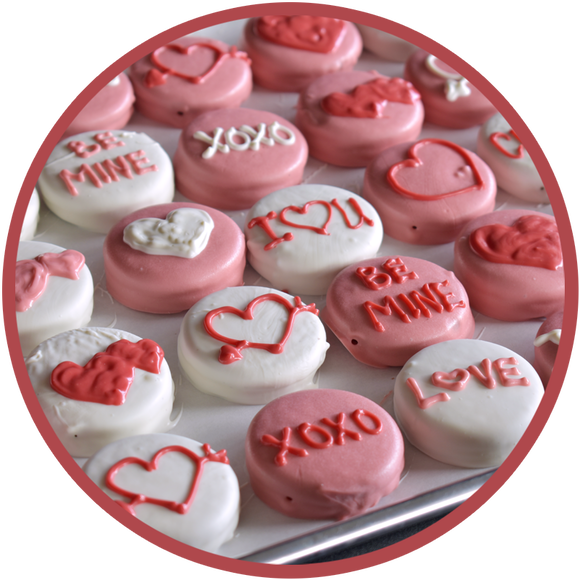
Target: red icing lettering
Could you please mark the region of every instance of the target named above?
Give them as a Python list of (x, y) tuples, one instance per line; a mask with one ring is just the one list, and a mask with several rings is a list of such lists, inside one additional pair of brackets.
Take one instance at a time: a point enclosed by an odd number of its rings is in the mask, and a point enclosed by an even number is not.
[(322, 99), (321, 106), (324, 111), (333, 116), (376, 119), (386, 117), (385, 108), (392, 102), (411, 105), (420, 100), (420, 95), (411, 83), (401, 78), (387, 78), (381, 77), (357, 86), (350, 93), (333, 92)]
[(108, 150), (117, 147), (126, 145), (123, 141), (121, 141), (109, 131), (102, 133), (96, 134), (93, 138), (103, 149)]
[(376, 267), (368, 266), (370, 267), (360, 267), (356, 269), (356, 274), (363, 282), (366, 286), (372, 290), (378, 290), (382, 288), (386, 288), (390, 286), (392, 282), (392, 278), (387, 274), (383, 272), (378, 272)]
[[(156, 452), (151, 461), (146, 461), (136, 457), (128, 457), (119, 461), (108, 470), (105, 479), (105, 483), (110, 490), (128, 498), (130, 502), (115, 500), (118, 504), (130, 513), (135, 516), (135, 509), (139, 504), (147, 503), (160, 506), (182, 515), (188, 512), (194, 500), (206, 462), (219, 462), (227, 465), (229, 462), (225, 449), (212, 454), (209, 444), (202, 445), (205, 455), (200, 457), (190, 449), (176, 445), (165, 447)], [(145, 495), (124, 489), (117, 485), (114, 480), (119, 471), (128, 465), (135, 464), (139, 465), (149, 473), (158, 469), (160, 458), (169, 453), (180, 453), (191, 459), (197, 466), (186, 498), (183, 502), (179, 502), (149, 497)]]
[[(366, 410), (362, 409), (356, 409), (351, 415), (352, 419), (358, 427), (368, 434), (375, 435), (379, 434), (382, 430), (383, 426), (379, 418), (374, 414)], [(367, 417), (371, 420), (375, 427), (370, 427), (362, 421), (362, 417)]]
[(159, 171), (156, 165), (145, 166), (150, 162), (146, 156), (145, 152), (142, 150), (140, 150), (135, 152), (127, 154), (126, 157), (131, 164), (134, 170), (137, 175), (142, 175), (149, 172), (154, 171)]
[(441, 291), (441, 287), (448, 287), (450, 284), (448, 280), (444, 280), (443, 282), (439, 283), (429, 283), (428, 285), (431, 290), (438, 296), (441, 301), (444, 308), (447, 312), (451, 312), (458, 307), (464, 308), (467, 306), (463, 300), (454, 303), (450, 302), (450, 299), (455, 297), (453, 293), (451, 292), (445, 294)]
[(103, 166), (106, 170), (112, 181), (119, 181), (119, 175), (121, 175), (128, 179), (134, 179), (128, 161), (122, 156), (120, 156), (115, 159), (115, 161), (108, 159), (103, 162)]
[(277, 217), (276, 212), (272, 211), (265, 216), (260, 216), (252, 219), (248, 224), (248, 228), (251, 229), (257, 226), (262, 228), (266, 234), (273, 240), (264, 247), (265, 252), (274, 248), (279, 244), (285, 241), (290, 241), (294, 239), (293, 233), (289, 232), (285, 233), (282, 237), (278, 237), (273, 230), (269, 222)]
[[(293, 206), (288, 206), (282, 209), (279, 216), (279, 220), (286, 225), (298, 228), (311, 230), (320, 235), (329, 235), (327, 228), (332, 216), (332, 207), (328, 202), (320, 200), (314, 200), (316, 201), (307, 202), (303, 207)], [(327, 209), (328, 215), (326, 220), (321, 227), (299, 224), (289, 221), (286, 217), (286, 213), (290, 211), (305, 215), (312, 205), (321, 205)]]
[(442, 313), (443, 307), (436, 299), (431, 289), (429, 284), (424, 284), (421, 289), (424, 294), (422, 295), (417, 291), (413, 291), (409, 294), (411, 298), (420, 310), (423, 315), (427, 317), (431, 317), (431, 313), (427, 307), (429, 306), (438, 313)]
[(97, 144), (93, 144), (88, 147), (83, 141), (71, 141), (66, 145), (70, 150), (74, 152), (77, 157), (86, 158), (100, 151), (101, 147)]
[(296, 456), (301, 457), (309, 456), (307, 450), (301, 448), (291, 447), (289, 443), (292, 430), (290, 427), (284, 427), (282, 434), (282, 438), (280, 441), (271, 435), (267, 434), (263, 435), (261, 439), (263, 444), (280, 448), (280, 450), (274, 458), (274, 462), (279, 466), (284, 466), (287, 462), (287, 454), (290, 453)]
[(97, 353), (84, 367), (70, 361), (65, 361), (56, 366), (51, 374), (50, 384), (53, 389), (63, 396), (76, 400), (118, 406), (123, 404), (133, 381), (135, 367), (150, 373), (159, 374), (164, 356), (163, 349), (153, 341), (149, 339), (144, 339), (134, 343), (123, 339), (111, 344), (104, 352)]
[(263, 16), (256, 21), (256, 32), (263, 39), (282, 46), (319, 53), (330, 53), (339, 45), (346, 31), (346, 25), (344, 21), (338, 19), (318, 16), (302, 15), (298, 16)]
[(496, 382), (493, 376), (492, 371), (492, 364), (489, 358), (487, 358), (482, 361), (483, 373), (476, 365), (470, 365), (467, 370), (473, 376), (489, 389), (494, 389), (496, 386)]
[(357, 432), (350, 430), (346, 429), (344, 425), (346, 417), (345, 413), (340, 413), (337, 418), (337, 421), (335, 422), (328, 418), (323, 418), (322, 423), (335, 429), (337, 432), (335, 439), (336, 445), (345, 445), (345, 435), (354, 440), (360, 441), (362, 439), (361, 435)]
[(393, 278), (394, 282), (401, 284), (405, 282), (408, 279), (418, 279), (419, 276), (413, 271), (409, 272), (406, 266), (403, 262), (400, 257), (396, 257), (387, 260), (382, 266), (389, 275)]
[[(515, 366), (519, 363), (513, 356), (508, 358), (501, 358), (494, 361), (493, 366), (498, 372), (501, 384), (506, 387), (517, 386), (530, 386), (530, 381), (526, 378), (521, 376), (519, 369)], [(510, 365), (512, 366), (505, 366)]]
[(470, 234), (469, 241), (471, 248), (478, 256), (490, 262), (503, 264), (529, 266), (554, 270), (562, 266), (562, 253), (558, 229), (554, 220), (546, 216), (532, 215), (524, 215), (519, 218), (510, 226), (502, 224), (489, 224), (476, 229)]
[(459, 391), (464, 389), (470, 377), (470, 371), (463, 369), (456, 369), (450, 373), (438, 372), (433, 373), (431, 377), (431, 382), (434, 386), (444, 388), (453, 391)]
[[(168, 76), (174, 76), (182, 79), (194, 84), (200, 84), (206, 81), (223, 63), (227, 58), (239, 58), (249, 63), (246, 53), (237, 50), (235, 46), (230, 47), (227, 52), (222, 51), (221, 48), (208, 43), (198, 43), (185, 47), (176, 44), (170, 44), (160, 47), (153, 52), (150, 57), (152, 63), (156, 68), (150, 69), (145, 78), (145, 86), (149, 88), (166, 84)], [(207, 70), (201, 74), (197, 75), (192, 75), (186, 72), (187, 66), (187, 61), (191, 58), (195, 58), (195, 53), (204, 48), (215, 52), (215, 60)], [(163, 63), (163, 55), (167, 52), (175, 52), (184, 56), (184, 70), (180, 71), (173, 67), (168, 66)]]
[(377, 304), (371, 301), (366, 301), (363, 306), (369, 315), (376, 331), (381, 332), (385, 331), (383, 324), (378, 319), (374, 312), (375, 310), (384, 315), (389, 316), (394, 312), (397, 314), (401, 321), (405, 323), (409, 323), (412, 321), (409, 317), (401, 308), (397, 303), (394, 297), (390, 296), (385, 296), (383, 299), (383, 306)]
[[(299, 425), (298, 431), (303, 441), (313, 448), (320, 449), (326, 448), (332, 445), (334, 441), (333, 437), (324, 429), (316, 425), (306, 422)], [(310, 431), (315, 432), (322, 436), (322, 440), (315, 440), (309, 435)]]
[(415, 397), (416, 400), (419, 407), (424, 410), (428, 408), (434, 404), (440, 402), (447, 402), (450, 398), (447, 393), (439, 393), (430, 397), (425, 398), (416, 380), (412, 378), (408, 378), (405, 382)]
[(69, 193), (74, 196), (78, 196), (78, 191), (72, 182), (72, 180), (83, 183), (87, 176), (95, 186), (102, 189), (103, 184), (90, 166), (86, 164), (82, 164), (79, 173), (73, 173), (66, 169), (63, 169), (59, 174), (60, 178), (64, 181)]
[[(525, 150), (519, 139), (513, 130), (510, 129), (509, 134), (506, 134), (502, 132), (495, 132), (490, 135), (489, 139), (496, 149), (506, 156), (515, 159), (519, 159), (523, 158), (525, 154)], [(512, 152), (506, 149), (503, 145), (500, 140), (512, 141), (512, 137), (519, 142), (516, 151)]]
[[(213, 338), (226, 344), (220, 350), (219, 361), (223, 364), (230, 364), (243, 358), (242, 350), (249, 348), (265, 350), (273, 354), (281, 354), (291, 333), (296, 316), (302, 312), (309, 312), (318, 315), (315, 304), (305, 305), (299, 297), (294, 297), (294, 305), (282, 296), (272, 293), (259, 296), (251, 301), (243, 311), (231, 306), (220, 307), (209, 312), (204, 319), (204, 325), (206, 332)], [(216, 332), (213, 327), (213, 321), (215, 317), (225, 313), (232, 314), (246, 320), (253, 320), (255, 306), (267, 301), (276, 302), (284, 306), (288, 312), (288, 317), (284, 333), (278, 344), (258, 343), (226, 337)]]
[[(390, 167), (386, 175), (386, 179), (391, 188), (399, 194), (418, 200), (429, 201), (434, 201), (480, 189), (485, 185), (482, 177), (468, 152), (461, 147), (451, 142), (439, 139), (424, 139), (413, 144), (408, 151), (408, 158)], [(435, 144), (451, 149), (460, 156), (470, 170), (473, 177), (473, 184), (453, 191), (447, 191), (435, 194), (425, 194), (414, 191), (403, 185), (398, 179), (399, 175), (410, 171), (421, 172), (428, 170), (419, 156), (421, 148), (430, 146)]]
[(31, 308), (35, 301), (44, 293), (50, 276), (56, 276), (78, 281), (80, 272), (86, 261), (82, 254), (74, 250), (66, 250), (60, 253), (46, 253), (29, 260), (21, 260), (16, 263), (15, 278), (16, 312), (23, 312)]
[(339, 210), (348, 228), (353, 229), (357, 229), (361, 227), (365, 223), (370, 226), (374, 226), (373, 220), (369, 218), (363, 213), (362, 209), (356, 199), (352, 198), (349, 198), (348, 201), (351, 205), (359, 217), (358, 224), (352, 225), (347, 215), (345, 210), (340, 205), (337, 199), (332, 199), (331, 204)]
[(100, 177), (105, 184), (107, 184), (111, 182), (111, 177), (107, 172), (101, 163), (97, 162), (93, 164), (93, 167)]

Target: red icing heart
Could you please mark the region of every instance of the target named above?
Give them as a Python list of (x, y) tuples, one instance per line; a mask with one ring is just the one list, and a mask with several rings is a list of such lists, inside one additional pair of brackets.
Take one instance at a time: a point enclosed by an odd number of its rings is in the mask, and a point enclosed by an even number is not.
[(395, 102), (405, 104), (411, 104), (420, 99), (420, 95), (409, 82), (401, 78), (379, 78), (357, 86), (349, 93), (334, 92), (326, 96), (321, 102), (321, 106), (327, 113), (335, 116), (365, 118), (380, 118), (384, 116), (383, 111), (389, 102)]
[[(205, 456), (201, 457), (188, 448), (176, 445), (166, 447), (157, 451), (150, 462), (136, 457), (124, 458), (111, 467), (107, 473), (105, 480), (106, 486), (114, 492), (129, 498), (131, 502), (117, 501), (118, 504), (130, 513), (135, 516), (135, 507), (143, 503), (158, 505), (182, 515), (188, 512), (193, 502), (205, 464), (210, 461), (229, 464), (225, 449), (212, 454), (208, 444), (203, 444)], [(114, 483), (114, 479), (118, 472), (128, 465), (135, 464), (139, 465), (149, 472), (159, 469), (159, 461), (166, 453), (180, 453), (187, 456), (197, 465), (187, 496), (183, 502), (179, 502), (150, 497), (124, 489)]]
[[(226, 344), (220, 349), (219, 362), (223, 364), (230, 364), (243, 358), (241, 351), (247, 348), (262, 349), (274, 354), (281, 354), (293, 328), (295, 317), (301, 312), (307, 311), (317, 315), (318, 311), (314, 304), (304, 305), (299, 297), (295, 297), (295, 306), (281, 295), (271, 293), (259, 296), (252, 300), (244, 310), (229, 306), (220, 307), (209, 312), (204, 319), (204, 326), (207, 333), (213, 338)], [(229, 338), (218, 333), (213, 327), (213, 319), (217, 316), (227, 313), (236, 315), (244, 320), (253, 320), (255, 307), (265, 301), (276, 302), (284, 306), (288, 312), (288, 318), (283, 336), (278, 343), (259, 343)]]
[[(314, 200), (316, 201), (307, 202), (303, 207), (293, 206), (288, 206), (282, 209), (279, 215), (279, 220), (286, 225), (287, 225), (301, 229), (306, 229), (311, 230), (321, 235), (329, 235), (327, 228), (332, 216), (332, 208), (329, 202), (321, 200)], [(286, 217), (286, 212), (291, 211), (304, 215), (306, 214), (312, 205), (323, 205), (328, 211), (328, 217), (324, 224), (320, 227), (299, 224), (289, 221)]]
[(83, 367), (71, 361), (65, 361), (56, 366), (51, 374), (50, 383), (53, 390), (65, 397), (76, 400), (117, 406), (124, 403), (129, 389), (133, 381), (135, 367), (155, 374), (159, 373), (164, 354), (161, 348), (154, 342), (148, 339), (143, 339), (135, 344), (123, 339), (110, 345), (105, 352), (99, 352)]
[[(167, 75), (175, 76), (194, 84), (199, 84), (204, 82), (221, 64), (225, 59), (231, 57), (244, 59), (249, 62), (246, 53), (238, 51), (233, 45), (228, 52), (224, 52), (218, 47), (208, 43), (199, 42), (185, 47), (178, 44), (170, 44), (160, 47), (153, 52), (150, 57), (151, 61), (156, 68), (149, 71), (145, 79), (145, 84), (148, 88), (165, 84)], [(204, 48), (214, 51), (215, 56), (215, 60), (205, 71), (200, 74), (195, 75), (182, 71), (178, 70), (173, 66), (168, 66), (162, 62), (163, 53), (169, 52), (176, 52), (184, 57), (183, 65), (184, 69), (188, 64), (195, 63), (195, 53)]]
[(434, 372), (431, 378), (432, 385), (447, 389), (453, 391), (459, 391), (464, 389), (470, 378), (470, 373), (464, 369), (456, 369), (449, 373), (443, 372)]
[(485, 260), (495, 263), (529, 266), (555, 270), (562, 265), (562, 253), (558, 229), (554, 220), (547, 217), (535, 215), (524, 215), (516, 220), (511, 226), (500, 224), (492, 224), (480, 227), (472, 232), (469, 239), (472, 250)]
[(266, 16), (259, 18), (256, 24), (257, 32), (264, 40), (287, 47), (321, 53), (330, 53), (339, 45), (346, 30), (345, 21), (326, 17), (301, 15), (302, 16)]
[(518, 141), (520, 140), (512, 129), (509, 134), (507, 134), (500, 132), (495, 132), (490, 135), (490, 140), (493, 145), (503, 154), (508, 157), (515, 159), (519, 159), (523, 158), (525, 154), (525, 150), (523, 146), (520, 141), (515, 153), (513, 153), (505, 148), (500, 140), (512, 141), (512, 137)]
[[(482, 188), (485, 184), (479, 172), (472, 159), (464, 149), (454, 143), (439, 139), (424, 139), (413, 144), (407, 154), (409, 158), (391, 166), (387, 172), (386, 179), (391, 188), (400, 194), (418, 200), (432, 201), (466, 193)], [(469, 168), (471, 177), (460, 167), (459, 172), (455, 166), (447, 175), (441, 175), (443, 165), (436, 155), (430, 156), (429, 163), (419, 158), (419, 151), (432, 145), (442, 146), (452, 151), (460, 157), (460, 162), (465, 162), (465, 166)], [(414, 182), (419, 188), (421, 183), (431, 184), (430, 174), (436, 174), (438, 178), (438, 183), (445, 182), (445, 177), (449, 182), (451, 190), (439, 193), (427, 194), (418, 192), (412, 189)], [(455, 189), (453, 183), (457, 180), (468, 181), (465, 185)], [(399, 180), (404, 175), (408, 185), (404, 186)], [(460, 171), (464, 172), (458, 176)]]

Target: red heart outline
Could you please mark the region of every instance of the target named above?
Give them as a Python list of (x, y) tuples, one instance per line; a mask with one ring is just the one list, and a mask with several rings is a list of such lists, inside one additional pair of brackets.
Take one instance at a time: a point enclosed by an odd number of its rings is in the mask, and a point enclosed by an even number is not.
[(512, 137), (518, 141), (520, 141), (514, 131), (510, 129), (510, 133), (506, 134), (502, 132), (495, 132), (491, 134), (489, 138), (491, 142), (501, 153), (510, 158), (517, 159), (523, 158), (525, 154), (525, 150), (523, 146), (520, 142), (516, 151), (516, 153), (512, 153), (504, 148), (500, 141), (500, 138), (511, 142)]
[(63, 361), (53, 369), (50, 379), (50, 385), (54, 391), (65, 397), (75, 400), (117, 406), (122, 405), (133, 382), (135, 368), (159, 375), (164, 356), (163, 349), (153, 341), (149, 339), (143, 339), (135, 343), (122, 339), (109, 345), (105, 352), (96, 353), (83, 367), (71, 361)]
[[(229, 306), (220, 307), (207, 313), (204, 319), (204, 325), (206, 332), (213, 338), (226, 344), (221, 347), (218, 359), (221, 364), (230, 364), (243, 358), (241, 351), (247, 348), (251, 348), (265, 350), (273, 354), (281, 354), (291, 333), (296, 316), (301, 312), (309, 312), (318, 315), (315, 304), (305, 305), (299, 297), (294, 297), (295, 306), (283, 296), (272, 293), (268, 293), (257, 297), (250, 302), (244, 310)], [(283, 336), (278, 343), (260, 343), (230, 338), (222, 335), (213, 329), (213, 319), (222, 314), (233, 314), (245, 320), (253, 320), (255, 306), (267, 301), (276, 302), (284, 306), (288, 312), (288, 318)]]
[[(293, 205), (284, 208), (280, 211), (279, 220), (286, 225), (302, 229), (311, 230), (320, 235), (330, 235), (327, 229), (327, 227), (332, 217), (332, 209), (331, 204), (323, 200), (315, 200), (306, 203), (301, 207)], [(311, 206), (317, 204), (322, 205), (328, 210), (328, 218), (322, 227), (297, 224), (290, 221), (285, 217), (288, 211), (292, 211), (304, 215), (306, 214)]]
[(448, 373), (444, 372), (434, 372), (431, 377), (431, 382), (434, 386), (453, 391), (459, 391), (464, 389), (471, 376), (468, 370), (459, 368), (458, 368)]
[[(480, 189), (485, 185), (484, 181), (479, 172), (472, 159), (464, 149), (455, 143), (440, 139), (433, 138), (431, 139), (423, 139), (413, 144), (408, 151), (408, 159), (399, 162), (390, 167), (386, 175), (386, 179), (391, 188), (399, 194), (418, 200), (429, 201), (435, 201), (462, 194), (475, 190)], [(422, 161), (418, 158), (418, 149), (432, 144), (438, 144), (453, 150), (460, 155), (470, 168), (473, 174), (475, 183), (470, 186), (457, 190), (440, 194), (432, 195), (421, 194), (405, 189), (396, 179), (396, 175), (398, 171), (404, 168), (417, 168), (423, 165)]]
[(285, 47), (321, 53), (330, 53), (339, 45), (346, 32), (346, 23), (342, 20), (328, 17), (302, 15), (298, 16), (263, 16), (256, 21), (255, 29), (258, 36), (265, 40)]
[(469, 235), (469, 243), (472, 250), (483, 259), (493, 263), (538, 267), (553, 270), (562, 266), (562, 252), (557, 224), (554, 220), (544, 216), (530, 214), (521, 216), (510, 226), (502, 224), (489, 224), (476, 229)]
[[(105, 478), (105, 484), (112, 491), (129, 498), (129, 503), (119, 500), (115, 501), (127, 511), (135, 516), (135, 507), (141, 504), (146, 503), (160, 506), (182, 515), (188, 512), (193, 502), (205, 464), (210, 461), (219, 462), (229, 464), (225, 449), (212, 454), (208, 444), (203, 444), (204, 457), (200, 457), (193, 451), (185, 447), (177, 445), (168, 446), (157, 451), (150, 462), (137, 457), (130, 457), (120, 460), (109, 469)], [(169, 500), (164, 500), (150, 497), (123, 489), (113, 482), (120, 469), (131, 464), (139, 465), (149, 472), (157, 470), (160, 458), (169, 452), (176, 452), (185, 455), (195, 463), (197, 468), (191, 483), (186, 499), (181, 503)]]
[[(150, 56), (151, 61), (156, 68), (150, 69), (145, 80), (145, 84), (148, 88), (165, 84), (167, 75), (172, 75), (187, 81), (193, 84), (199, 84), (204, 82), (223, 62), (226, 58), (241, 58), (250, 63), (246, 53), (237, 50), (235, 46), (230, 47), (229, 51), (225, 52), (220, 48), (211, 44), (200, 42), (184, 47), (177, 44), (170, 44), (162, 46), (155, 50)], [(216, 60), (205, 72), (200, 75), (189, 75), (175, 70), (163, 64), (160, 59), (163, 53), (167, 50), (177, 52), (185, 56), (189, 56), (200, 48), (207, 48), (213, 51), (216, 55)]]

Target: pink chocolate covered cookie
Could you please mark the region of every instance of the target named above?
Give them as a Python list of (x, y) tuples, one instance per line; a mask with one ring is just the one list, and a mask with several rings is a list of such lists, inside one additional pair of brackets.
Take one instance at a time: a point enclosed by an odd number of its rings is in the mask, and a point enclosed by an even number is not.
[(106, 237), (103, 250), (107, 289), (113, 298), (122, 304), (135, 310), (153, 313), (174, 313), (186, 310), (203, 297), (222, 288), (242, 285), (245, 265), (245, 241), (242, 231), (229, 217), (214, 209), (190, 203), (171, 203), (146, 208), (133, 213), (116, 224)]
[(304, 16), (265, 16), (249, 20), (244, 30), (244, 47), (252, 61), (253, 76), (256, 83), (266, 88), (281, 92), (298, 92), (319, 76), (332, 72), (351, 69), (357, 61), (362, 51), (362, 41), (359, 33), (354, 24), (339, 19), (317, 16), (302, 15)]
[(472, 337), (474, 330), (474, 321), (465, 290), (454, 274), (433, 263), (418, 258), (393, 256), (369, 259), (345, 268), (334, 280), (327, 293), (326, 306), (321, 313), (321, 318), (356, 359), (368, 365), (380, 368), (403, 365), (412, 355), (429, 345), (451, 339)]
[(420, 95), (405, 79), (384, 77), (373, 71), (350, 71), (324, 75), (313, 82), (300, 94), (295, 122), (306, 138), (311, 156), (324, 162), (345, 167), (364, 167), (383, 150), (394, 145), (416, 139), (421, 131), (424, 115)]
[(197, 118), (182, 132), (173, 161), (178, 191), (193, 201), (223, 210), (239, 210), (249, 208), (260, 199), (271, 192), (300, 183), (308, 156), (308, 147), (305, 139), (296, 127), (281, 117), (270, 112), (241, 108), (219, 110), (207, 113)]
[(398, 486), (404, 462), (402, 436), (395, 422), (384, 409), (372, 401), (358, 394), (337, 390), (322, 389), (292, 393), (267, 404), (253, 419), (246, 436), (246, 463), (252, 487), (256, 495), (270, 507), (288, 516), (306, 519), (343, 519), (361, 514), (372, 507), (384, 496), (389, 494)]
[(246, 54), (220, 41), (190, 36), (181, 38), (158, 48), (154, 52), (138, 61), (131, 68), (129, 74), (135, 90), (137, 110), (147, 117), (167, 125), (182, 128), (189, 124), (195, 117), (207, 111), (227, 107), (238, 107), (249, 95), (252, 88), (252, 81), (250, 63)]
[(482, 124), (496, 112), (494, 107), (480, 91), (464, 77), (436, 57), (421, 49), (412, 54), (406, 63), (404, 77), (414, 85), (421, 95), (425, 109), (425, 121), (441, 126), (456, 129), (466, 128)]
[(552, 372), (558, 350), (563, 322), (563, 311), (559, 311), (547, 317), (538, 330), (534, 344), (534, 352), (535, 356), (533, 364), (541, 379), (544, 385), (547, 385)]
[(377, 210), (383, 223), (386, 235), (411, 244), (441, 244), (454, 241), (464, 225), (473, 218), (493, 210), (496, 196), (496, 183), (492, 171), (477, 155), (449, 141), (431, 138), (395, 146), (385, 150), (374, 159), (366, 169), (362, 194)]
[(71, 123), (65, 132), (63, 138), (94, 130), (111, 130), (122, 129), (129, 121), (133, 113), (133, 106), (135, 99), (133, 88), (129, 78), (125, 73), (121, 73), (107, 84), (80, 112)]
[(370, 52), (388, 61), (405, 63), (406, 59), (418, 48), (409, 42), (397, 36), (366, 25), (356, 24), (363, 40), (364, 48)]
[(504, 321), (520, 321), (546, 316), (564, 308), (564, 273), (560, 240), (556, 222), (552, 216), (527, 210), (515, 209), (492, 212), (475, 219), (465, 226), (455, 244), (454, 271), (467, 290), (472, 307), (482, 314)]

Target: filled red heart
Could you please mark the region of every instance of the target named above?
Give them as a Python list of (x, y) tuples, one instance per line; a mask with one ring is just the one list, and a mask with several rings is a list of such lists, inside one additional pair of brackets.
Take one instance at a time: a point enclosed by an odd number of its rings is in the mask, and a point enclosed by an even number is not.
[(420, 99), (420, 95), (409, 82), (401, 78), (390, 78), (382, 77), (357, 86), (350, 93), (333, 92), (322, 99), (321, 106), (327, 113), (335, 116), (365, 118), (379, 118), (384, 117), (384, 110), (390, 102), (406, 104), (411, 104)]
[(346, 31), (345, 21), (327, 17), (302, 15), (300, 16), (265, 16), (258, 19), (256, 25), (257, 32), (263, 39), (276, 44), (292, 48), (322, 53), (330, 53), (337, 47)]
[(491, 224), (478, 228), (471, 233), (469, 240), (472, 250), (481, 257), (490, 262), (504, 264), (529, 266), (555, 270), (562, 266), (562, 252), (559, 234), (555, 221), (547, 217), (536, 215), (524, 215), (516, 220), (512, 225), (496, 224)]
[(158, 374), (164, 357), (164, 353), (160, 346), (151, 339), (143, 339), (135, 343), (125, 339), (121, 339), (108, 347), (105, 352), (111, 355), (123, 359), (137, 368), (151, 373)]
[[(279, 220), (286, 225), (301, 229), (305, 229), (313, 231), (318, 234), (323, 235), (329, 235), (327, 228), (332, 216), (332, 209), (331, 204), (323, 200), (313, 200), (315, 201), (308, 202), (301, 207), (292, 205), (284, 208), (280, 211)], [(325, 222), (320, 226), (313, 226), (294, 222), (289, 220), (285, 215), (289, 212), (294, 212), (300, 215), (306, 215), (313, 205), (321, 205), (326, 208), (328, 214)]]
[(408, 158), (391, 166), (387, 172), (386, 179), (391, 188), (399, 194), (418, 200), (433, 201), (459, 195), (483, 188), (485, 183), (472, 158), (467, 151), (455, 143), (439, 139), (424, 139), (413, 144), (409, 149), (407, 153)]

